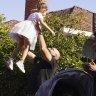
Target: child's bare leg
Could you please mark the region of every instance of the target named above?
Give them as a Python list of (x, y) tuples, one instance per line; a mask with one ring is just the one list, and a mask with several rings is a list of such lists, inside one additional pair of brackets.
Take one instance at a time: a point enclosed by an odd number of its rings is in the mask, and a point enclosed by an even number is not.
[(20, 36), (17, 37), (18, 45), (17, 43), (17, 48), (15, 48), (11, 55), (11, 59), (12, 57), (14, 59), (20, 50), (21, 50), (24, 43), (23, 44), (24, 41), (22, 37)]
[(25, 59), (27, 56), (29, 49), (30, 44), (27, 38), (24, 37), (24, 43), (23, 54), (21, 58), (16, 64), (17, 66), (20, 70), (20, 72), (21, 70), (24, 74), (25, 72), (24, 64), (23, 64), (25, 60)]
[(14, 59), (18, 53), (22, 48), (23, 44), (22, 46), (22, 43), (19, 42), (17, 46), (17, 49), (16, 47), (11, 55), (11, 59), (12, 57)]
[(21, 49), (22, 49), (23, 45), (23, 38), (20, 38), (18, 35), (17, 39), (18, 41), (17, 48), (14, 48), (16, 49), (12, 52), (10, 57), (6, 63), (7, 67), (11, 70), (13, 70), (13, 60)]
[(23, 59), (23, 64), (28, 53), (30, 44), (27, 38), (24, 37), (24, 44), (23, 53), (21, 59), (22, 61)]

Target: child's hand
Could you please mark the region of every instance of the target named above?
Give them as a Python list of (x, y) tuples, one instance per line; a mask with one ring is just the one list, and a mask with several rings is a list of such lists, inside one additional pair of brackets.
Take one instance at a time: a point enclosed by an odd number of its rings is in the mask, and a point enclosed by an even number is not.
[(55, 32), (52, 32), (52, 36), (55, 36)]

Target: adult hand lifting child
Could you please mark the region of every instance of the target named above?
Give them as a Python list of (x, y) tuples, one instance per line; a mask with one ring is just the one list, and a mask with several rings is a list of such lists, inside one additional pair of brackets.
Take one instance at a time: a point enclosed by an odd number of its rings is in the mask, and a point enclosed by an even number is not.
[(45, 3), (41, 3), (39, 7), (38, 5), (38, 12), (35, 12), (29, 15), (28, 19), (19, 23), (16, 24), (9, 33), (8, 33), (10, 37), (14, 39), (18, 42), (17, 44), (17, 48), (15, 48), (10, 57), (6, 63), (7, 67), (11, 70), (13, 70), (13, 62), (18, 52), (22, 49), (23, 51), (22, 55), (19, 61), (17, 62), (16, 63), (17, 67), (19, 68), (21, 72), (25, 73), (24, 63), (29, 50), (30, 48), (30, 50), (34, 50), (35, 48), (35, 47), (37, 40), (38, 35), (41, 31), (41, 30), (39, 26), (41, 25), (45, 27), (46, 29), (50, 31), (53, 36), (55, 36), (55, 32), (45, 23), (43, 19), (46, 15), (47, 9), (47, 5), (46, 7)]

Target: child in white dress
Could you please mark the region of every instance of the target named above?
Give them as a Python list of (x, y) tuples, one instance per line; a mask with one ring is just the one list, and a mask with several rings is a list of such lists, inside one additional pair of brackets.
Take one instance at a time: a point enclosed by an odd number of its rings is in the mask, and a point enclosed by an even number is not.
[(12, 53), (10, 57), (6, 63), (7, 63), (7, 67), (11, 70), (13, 70), (13, 61), (15, 58), (18, 52), (19, 52), (22, 48), (23, 52), (22, 56), (18, 62), (16, 62), (17, 67), (24, 73), (25, 73), (25, 71), (24, 64), (23, 64), (26, 58), (27, 54), (29, 50), (30, 48), (30, 50), (34, 50), (35, 48), (35, 47), (37, 40), (38, 35), (41, 31), (39, 25), (42, 25), (51, 32), (53, 36), (55, 35), (54, 31), (43, 21), (43, 18), (46, 14), (47, 10), (47, 6), (43, 3), (41, 3), (41, 4), (38, 8), (38, 12), (35, 12), (30, 15), (29, 15), (28, 19), (19, 23), (15, 25), (9, 33), (10, 37), (11, 37), (17, 41), (18, 43), (17, 47)]

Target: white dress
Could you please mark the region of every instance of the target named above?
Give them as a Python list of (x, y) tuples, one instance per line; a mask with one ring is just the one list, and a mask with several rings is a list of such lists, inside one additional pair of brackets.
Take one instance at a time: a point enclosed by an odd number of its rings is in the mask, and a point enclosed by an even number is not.
[(37, 12), (34, 13), (31, 14), (31, 16), (30, 14), (27, 20), (21, 22), (14, 25), (14, 26), (9, 33), (8, 33), (10, 37), (11, 37), (18, 42), (17, 37), (18, 35), (25, 36), (27, 39), (28, 37), (28, 39), (30, 43), (30, 50), (34, 50), (35, 49), (36, 41), (37, 43), (38, 30), (36, 29), (36, 25), (39, 20), (42, 19), (43, 19), (43, 17), (41, 13)]

